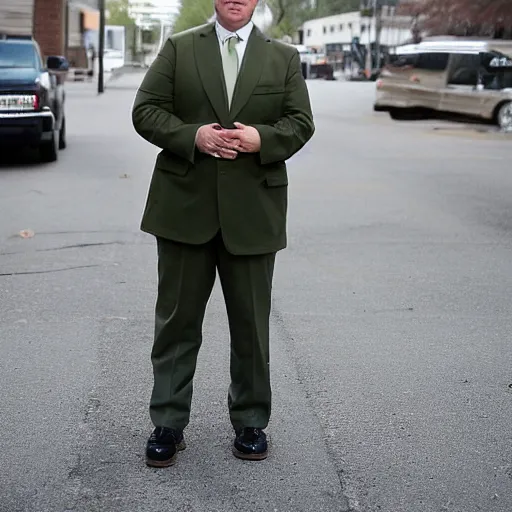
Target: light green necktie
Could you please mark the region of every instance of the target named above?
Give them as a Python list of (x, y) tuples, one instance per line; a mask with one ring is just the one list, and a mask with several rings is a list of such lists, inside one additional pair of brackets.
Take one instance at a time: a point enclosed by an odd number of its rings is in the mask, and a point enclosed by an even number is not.
[(231, 106), (232, 100), (239, 69), (239, 61), (236, 46), (238, 44), (239, 40), (238, 36), (234, 35), (225, 40), (222, 46), (222, 59), (229, 109)]

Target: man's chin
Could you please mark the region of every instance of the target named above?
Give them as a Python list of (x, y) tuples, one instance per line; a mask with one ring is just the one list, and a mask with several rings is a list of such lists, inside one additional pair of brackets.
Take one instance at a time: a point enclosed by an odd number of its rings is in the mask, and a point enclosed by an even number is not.
[(240, 14), (236, 13), (230, 13), (227, 18), (229, 22), (238, 23), (244, 20), (244, 16)]

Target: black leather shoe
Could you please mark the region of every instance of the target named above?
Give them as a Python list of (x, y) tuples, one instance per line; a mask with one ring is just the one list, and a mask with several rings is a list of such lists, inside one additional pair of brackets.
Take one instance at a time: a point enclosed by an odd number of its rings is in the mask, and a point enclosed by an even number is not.
[(258, 461), (266, 459), (268, 455), (268, 445), (265, 432), (259, 428), (243, 428), (236, 430), (236, 435), (233, 448), (233, 454), (238, 458), (246, 460), (253, 460)]
[(148, 440), (146, 450), (146, 463), (148, 466), (160, 468), (171, 466), (175, 464), (178, 451), (183, 451), (186, 447), (183, 432), (165, 427), (156, 427), (153, 431)]

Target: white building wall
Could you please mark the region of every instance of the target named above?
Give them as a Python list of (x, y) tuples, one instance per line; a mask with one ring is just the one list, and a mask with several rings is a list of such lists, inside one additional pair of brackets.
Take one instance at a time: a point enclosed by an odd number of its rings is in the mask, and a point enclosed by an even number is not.
[(81, 14), (83, 11), (92, 12), (99, 12), (99, 4), (98, 0), (68, 0), (68, 43), (70, 47), (76, 47), (83, 46), (84, 44), (83, 34), (81, 32), (81, 28), (80, 24)]
[[(360, 37), (361, 43), (366, 45), (370, 42), (375, 42), (376, 37), (375, 20), (363, 17), (357, 11), (308, 21), (303, 24), (304, 45), (313, 48), (322, 48), (327, 44), (342, 44), (348, 47), (354, 37)], [(382, 16), (383, 27), (381, 33), (381, 44), (391, 46), (400, 45), (411, 38), (411, 18), (400, 16)]]
[(19, 35), (31, 35), (33, 28), (33, 6), (34, 0), (0, 0), (0, 33)]
[(68, 11), (68, 43), (70, 47), (78, 47), (83, 46), (84, 42), (80, 30), (80, 24), (81, 8), (74, 4), (70, 4)]

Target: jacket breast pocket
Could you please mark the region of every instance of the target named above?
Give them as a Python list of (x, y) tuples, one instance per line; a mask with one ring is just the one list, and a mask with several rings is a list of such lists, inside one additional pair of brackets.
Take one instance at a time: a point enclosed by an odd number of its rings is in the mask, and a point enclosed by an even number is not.
[(164, 150), (158, 156), (156, 161), (155, 168), (161, 171), (167, 172), (179, 176), (185, 176), (188, 172), (190, 168), (191, 164), (188, 160), (179, 157), (175, 155), (169, 153)]

